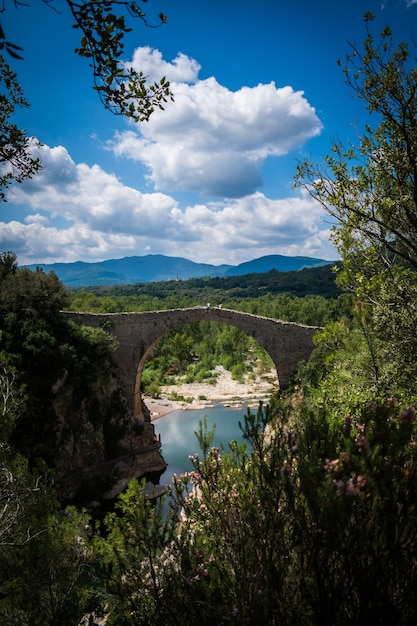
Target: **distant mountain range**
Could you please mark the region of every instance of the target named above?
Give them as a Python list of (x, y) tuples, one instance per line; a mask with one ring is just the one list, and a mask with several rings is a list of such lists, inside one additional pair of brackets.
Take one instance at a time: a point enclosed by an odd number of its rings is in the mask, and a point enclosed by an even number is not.
[(68, 287), (101, 286), (156, 282), (170, 280), (185, 280), (191, 278), (230, 276), (235, 276), (253, 273), (264, 273), (274, 269), (284, 272), (298, 270), (311, 267), (319, 267), (333, 262), (307, 257), (292, 257), (280, 255), (268, 255), (235, 266), (229, 265), (213, 265), (201, 263), (196, 263), (185, 258), (160, 255), (147, 255), (145, 256), (136, 256), (91, 263), (82, 262), (45, 264), (36, 264), (25, 266), (34, 271), (38, 267), (47, 272), (54, 271), (63, 283)]

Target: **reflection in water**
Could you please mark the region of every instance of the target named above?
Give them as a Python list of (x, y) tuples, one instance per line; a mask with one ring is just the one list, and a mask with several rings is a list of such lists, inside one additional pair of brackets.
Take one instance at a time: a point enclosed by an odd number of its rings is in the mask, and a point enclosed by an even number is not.
[(208, 420), (208, 428), (211, 429), (216, 423), (215, 436), (212, 444), (218, 446), (222, 445), (228, 450), (228, 441), (235, 439), (239, 441), (243, 441), (238, 424), (239, 421), (243, 423), (247, 408), (243, 407), (237, 409), (218, 405), (219, 406), (197, 410), (175, 411), (157, 419), (154, 423), (156, 436), (161, 435), (162, 447), (162, 454), (168, 465), (166, 472), (161, 477), (161, 483), (166, 484), (172, 482), (172, 475), (175, 473), (179, 475), (192, 469), (192, 465), (188, 456), (197, 452), (201, 455), (197, 438), (195, 434), (199, 429), (199, 423), (207, 414)]

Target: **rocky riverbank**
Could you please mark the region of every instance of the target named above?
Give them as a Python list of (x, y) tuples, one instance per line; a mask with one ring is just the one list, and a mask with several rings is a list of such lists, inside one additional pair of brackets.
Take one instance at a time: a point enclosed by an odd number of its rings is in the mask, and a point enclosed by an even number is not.
[(254, 380), (247, 380), (243, 383), (233, 380), (230, 373), (221, 366), (217, 366), (215, 371), (216, 375), (216, 383), (184, 383), (162, 387), (160, 397), (155, 399), (145, 396), (144, 401), (150, 411), (152, 421), (170, 412), (177, 410), (185, 410), (200, 409), (220, 404), (236, 407), (246, 404), (254, 407), (258, 406), (260, 400), (266, 401), (278, 387), (277, 373), (273, 370), (260, 376), (256, 376)]

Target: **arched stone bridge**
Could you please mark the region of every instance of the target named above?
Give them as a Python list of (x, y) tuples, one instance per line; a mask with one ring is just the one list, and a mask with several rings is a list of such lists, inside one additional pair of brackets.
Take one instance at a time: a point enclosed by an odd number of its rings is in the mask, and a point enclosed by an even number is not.
[(130, 408), (136, 415), (141, 413), (140, 381), (144, 364), (155, 344), (167, 333), (184, 324), (202, 321), (211, 321), (233, 325), (255, 339), (270, 355), (276, 367), (280, 388), (285, 389), (299, 362), (308, 359), (313, 349), (312, 337), (319, 328), (295, 323), (282, 321), (237, 311), (215, 307), (195, 307), (191, 308), (134, 313), (97, 314), (91, 313), (65, 312), (66, 316), (78, 324), (97, 328), (102, 327), (114, 334), (118, 343), (115, 355), (120, 380)]

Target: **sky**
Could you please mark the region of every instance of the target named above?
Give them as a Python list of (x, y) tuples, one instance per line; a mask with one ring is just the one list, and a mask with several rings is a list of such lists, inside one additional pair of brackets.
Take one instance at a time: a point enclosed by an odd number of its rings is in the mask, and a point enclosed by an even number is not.
[(160, 11), (169, 17), (161, 28), (148, 28), (136, 19), (126, 41), (124, 61), (154, 80), (166, 75), (175, 97), (162, 111), (155, 111), (149, 121), (138, 124), (106, 111), (92, 88), (92, 72), (87, 60), (73, 54), (80, 38), (64, 0), (28, 0), (29, 7), (8, 2), (0, 20), (8, 40), (24, 48), (22, 62), (9, 59), (31, 108), (18, 110), (12, 120), (43, 144), (38, 150), (44, 167), (33, 179), (12, 187), (0, 209), (0, 251), (14, 251), (20, 264), (93, 261), (153, 254), (181, 257), (200, 263), (236, 265), (266, 255), (277, 254), (335, 260), (338, 255), (330, 240), (331, 219), (306, 192), (293, 186), (297, 163), (308, 157), (318, 164), (329, 151), (334, 138), (354, 141), (356, 129), (370, 121), (364, 106), (349, 91), (337, 62), (349, 52), (349, 41), (360, 45), (366, 37), (363, 15), (369, 10), (377, 16), (371, 28), (376, 35), (386, 23), (393, 29), (396, 40), (410, 42), (417, 37), (417, 0), (256, 0), (152, 0), (142, 5), (149, 21), (157, 24)]

